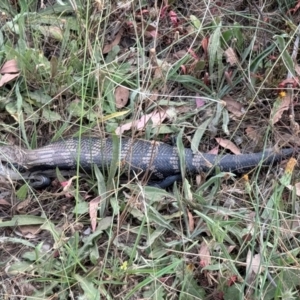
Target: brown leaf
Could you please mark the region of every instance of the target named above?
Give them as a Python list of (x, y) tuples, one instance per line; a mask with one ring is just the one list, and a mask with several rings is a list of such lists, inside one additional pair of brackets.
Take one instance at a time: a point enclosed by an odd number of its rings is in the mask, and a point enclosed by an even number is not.
[(6, 206), (10, 207), (11, 205), (11, 203), (10, 203), (4, 199), (0, 198), (0, 206)]
[(197, 94), (195, 100), (196, 104), (196, 108), (198, 108), (204, 106), (206, 104), (206, 100), (205, 99), (201, 97)]
[(103, 51), (102, 49), (103, 54), (105, 54), (111, 51), (113, 47), (119, 44), (122, 37), (123, 32), (123, 28), (121, 28), (117, 35), (115, 37), (114, 41), (111, 43), (104, 46)]
[(187, 210), (188, 218), (189, 227), (189, 231), (192, 232), (194, 231), (194, 220), (193, 216), (189, 210)]
[(231, 78), (232, 74), (231, 72), (225, 71), (224, 74), (225, 78), (227, 82), (230, 87), (234, 88), (234, 86)]
[(126, 87), (120, 86), (118, 86), (115, 90), (115, 95), (116, 107), (119, 109), (125, 107), (128, 102), (129, 98), (129, 91)]
[(272, 119), (272, 123), (273, 125), (278, 122), (281, 118), (284, 111), (288, 110), (291, 103), (291, 95), (288, 93), (284, 93), (286, 94), (282, 97), (279, 97), (276, 101), (271, 112)]
[(60, 183), (63, 188), (63, 190), (65, 197), (69, 198), (73, 198), (72, 191), (73, 193), (73, 189), (72, 182), (77, 179), (78, 176), (73, 176), (73, 177), (69, 179), (66, 181), (60, 182)]
[(155, 102), (153, 101), (157, 101), (159, 94), (157, 93), (159, 93), (157, 89), (155, 89), (150, 93), (148, 98), (150, 99), (148, 100)]
[(204, 52), (205, 56), (208, 56), (208, 49), (209, 39), (210, 38), (206, 37), (202, 39), (201, 44), (202, 47)]
[(217, 155), (219, 152), (219, 146), (217, 146), (215, 147), (208, 152), (210, 154)]
[(247, 136), (252, 140), (257, 143), (261, 138), (261, 136), (253, 127), (249, 126), (245, 129), (245, 131)]
[(282, 81), (278, 84), (278, 88), (282, 88), (280, 89), (287, 87), (289, 85), (293, 86), (291, 87), (295, 87), (299, 86), (299, 78), (297, 77), (293, 77), (295, 78), (287, 78)]
[(17, 212), (21, 212), (27, 209), (29, 205), (33, 202), (32, 201), (31, 199), (26, 199), (23, 201), (21, 201), (17, 203), (16, 208), (15, 208)]
[(157, 25), (154, 22), (150, 24), (144, 21), (136, 24), (136, 29), (139, 35), (143, 35), (147, 38), (158, 38), (160, 35), (158, 31)]
[(128, 130), (134, 127), (138, 130), (143, 130), (150, 119), (152, 122), (152, 126), (155, 127), (158, 125), (162, 124), (162, 123), (167, 116), (167, 114), (165, 110), (156, 110), (149, 114), (143, 115), (140, 119), (136, 121), (136, 120), (120, 126), (115, 131), (117, 135), (121, 135), (124, 131)]
[(226, 96), (222, 99), (226, 104), (226, 106), (227, 110), (236, 116), (239, 117), (243, 116), (244, 112), (244, 110), (242, 104), (235, 100), (231, 97), (230, 96)]
[(231, 66), (232, 66), (238, 63), (238, 59), (235, 52), (233, 48), (230, 47), (226, 50), (225, 50), (224, 54), (226, 58), (226, 60), (230, 65)]
[(221, 146), (226, 149), (230, 150), (232, 152), (237, 155), (241, 154), (240, 149), (231, 141), (226, 139), (220, 138), (216, 138), (216, 140), (219, 144)]
[(174, 58), (179, 59), (183, 58), (187, 53), (187, 51), (185, 50), (180, 50), (176, 52), (173, 54), (173, 56)]
[(200, 246), (199, 254), (201, 266), (204, 267), (210, 265), (211, 261), (211, 258), (208, 246), (206, 242), (204, 241), (203, 241)]
[(280, 146), (281, 145), (286, 146), (287, 144), (291, 144), (296, 145), (299, 147), (300, 145), (300, 137), (296, 136), (298, 135), (287, 133), (281, 133), (276, 135), (276, 140)]
[(296, 192), (297, 197), (298, 196), (300, 196), (300, 182), (298, 182), (293, 185), (289, 185), (285, 186), (290, 190), (293, 191), (294, 188)]
[(247, 255), (246, 262), (247, 273), (250, 274), (253, 272), (255, 274), (260, 274), (262, 270), (261, 259), (261, 258), (260, 254), (256, 254), (253, 256), (251, 251), (249, 250)]
[(133, 125), (133, 123), (134, 125), (136, 121), (132, 121), (132, 122), (127, 123), (118, 127), (117, 128), (115, 131), (116, 134), (119, 135), (123, 134), (126, 131), (130, 130)]
[(11, 81), (15, 78), (19, 76), (19, 73), (15, 73), (17, 74), (3, 74), (5, 75), (1, 76), (0, 81), (0, 87), (1, 87), (7, 83)]
[(98, 208), (101, 198), (102, 197), (98, 196), (97, 197), (90, 201), (89, 204), (89, 214), (91, 221), (91, 227), (93, 232), (95, 232), (97, 224), (97, 216)]
[(295, 215), (292, 219), (283, 219), (281, 223), (280, 230), (280, 231), (283, 236), (284, 233), (285, 238), (291, 239), (290, 238), (298, 236), (299, 232), (300, 224), (300, 219), (299, 215)]
[(0, 71), (1, 74), (14, 73), (19, 73), (20, 70), (19, 69), (17, 65), (17, 61), (13, 59), (11, 60), (10, 60), (4, 63)]
[(38, 225), (24, 225), (19, 227), (19, 230), (24, 237), (29, 238), (36, 238), (36, 235), (41, 231), (41, 227)]

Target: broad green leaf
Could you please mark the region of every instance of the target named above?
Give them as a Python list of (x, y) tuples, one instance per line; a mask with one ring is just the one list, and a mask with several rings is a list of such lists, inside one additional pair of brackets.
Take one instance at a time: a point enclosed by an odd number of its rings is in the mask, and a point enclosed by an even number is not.
[(290, 73), (294, 76), (295, 76), (295, 72), (294, 63), (292, 59), (292, 58), (287, 50), (288, 48), (289, 50), (289, 42), (286, 42), (283, 37), (283, 36), (276, 35), (275, 38), (276, 38), (275, 42), (277, 46), (282, 58), (285, 65)]
[(195, 28), (198, 30), (202, 27), (201, 24), (200, 19), (193, 15), (190, 15), (190, 20)]
[(221, 22), (216, 26), (215, 30), (211, 36), (209, 40), (208, 48), (209, 58), (209, 73), (211, 76), (214, 72), (214, 69), (215, 63), (218, 58), (218, 53), (222, 52), (220, 45), (220, 41), (222, 24)]
[(86, 278), (83, 277), (78, 274), (74, 274), (74, 279), (76, 279), (79, 284), (84, 292), (84, 299), (89, 300), (100, 300), (100, 293), (99, 289), (97, 289), (94, 283), (90, 279)]
[(143, 292), (143, 298), (146, 299), (151, 299), (155, 300), (162, 299), (166, 299), (166, 289), (164, 288), (164, 284), (163, 284), (158, 281), (154, 282)]
[(60, 27), (56, 26), (47, 26), (43, 25), (45, 26), (35, 26), (35, 30), (36, 29), (42, 33), (45, 37), (50, 38), (48, 37), (55, 39), (59, 41), (62, 41), (63, 39), (63, 33)]
[(23, 274), (24, 276), (24, 274), (33, 272), (35, 268), (33, 264), (28, 262), (23, 261), (19, 261), (19, 262), (14, 263), (7, 269), (6, 270), (7, 274), (8, 274), (11, 276), (17, 276)]
[(29, 90), (28, 95), (30, 98), (31, 99), (26, 99), (26, 101), (31, 103), (33, 104), (34, 102), (29, 100), (32, 99), (36, 101), (36, 102), (42, 104), (46, 104), (50, 102), (51, 102), (52, 98), (42, 90), (37, 90), (33, 92), (30, 92)]
[(198, 148), (204, 134), (207, 128), (211, 121), (211, 118), (209, 118), (203, 122), (197, 129), (192, 139), (191, 146), (191, 150), (192, 148), (193, 153), (197, 153), (198, 152)]
[(14, 216), (10, 221), (3, 221), (3, 223), (0, 219), (0, 228), (5, 227), (10, 227), (26, 225), (40, 225), (46, 223), (44, 222), (48, 222), (46, 218), (36, 216), (28, 215), (16, 215), (18, 216)]
[(47, 121), (52, 122), (58, 121), (61, 120), (61, 116), (56, 112), (55, 111), (51, 111), (51, 110), (45, 107), (44, 107), (42, 111), (42, 115)]
[(18, 189), (16, 194), (18, 199), (23, 200), (25, 200), (27, 198), (28, 190), (28, 184), (25, 184), (23, 185)]
[(262, 66), (262, 63), (265, 58), (270, 55), (270, 53), (274, 50), (275, 46), (276, 45), (272, 44), (271, 45), (258, 55), (255, 59), (251, 61), (250, 70), (250, 72), (256, 73), (258, 68)]

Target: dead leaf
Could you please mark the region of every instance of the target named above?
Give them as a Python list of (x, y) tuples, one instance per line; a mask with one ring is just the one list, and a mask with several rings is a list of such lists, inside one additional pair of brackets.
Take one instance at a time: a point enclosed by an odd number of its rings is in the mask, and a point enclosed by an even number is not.
[(137, 126), (137, 129), (143, 128), (145, 124), (151, 119), (153, 126), (160, 125), (167, 116), (167, 115), (166, 111), (154, 111), (152, 114), (146, 115), (140, 119), (140, 121)]
[(180, 59), (187, 55), (187, 51), (185, 50), (180, 50), (176, 52), (173, 54), (174, 59), (175, 58), (176, 59)]
[(193, 216), (189, 210), (187, 210), (188, 218), (189, 227), (189, 231), (192, 232), (194, 231), (194, 220)]
[(224, 148), (229, 150), (233, 153), (237, 155), (241, 154), (240, 149), (231, 141), (226, 139), (220, 138), (216, 138), (216, 140), (220, 146), (222, 146)]
[(2, 76), (1, 75), (0, 82), (0, 87), (1, 87), (7, 83), (11, 81), (20, 75), (19, 74), (19, 73), (15, 74), (6, 74)]
[(208, 49), (209, 39), (210, 38), (206, 37), (204, 38), (203, 38), (201, 42), (201, 45), (202, 47), (206, 58), (208, 55)]
[(291, 185), (287, 185), (286, 187), (290, 190), (292, 191), (295, 187), (296, 195), (299, 196), (300, 196), (300, 182), (295, 183), (297, 184)]
[(197, 95), (195, 100), (196, 102), (196, 107), (198, 108), (204, 106), (206, 104), (206, 100), (202, 98), (198, 95)]
[(19, 231), (20, 231), (23, 237), (30, 238), (36, 238), (36, 235), (41, 231), (41, 227), (38, 225), (24, 225), (19, 227)]
[(186, 105), (182, 105), (182, 106), (175, 107), (176, 115), (181, 114), (187, 113), (193, 111), (193, 107), (191, 106)]
[(154, 73), (153, 77), (154, 79), (158, 79), (163, 78), (163, 73), (161, 68), (160, 67), (156, 67)]
[(15, 209), (16, 209), (17, 212), (21, 212), (27, 209), (28, 207), (32, 202), (32, 200), (30, 199), (26, 199), (26, 200), (18, 202)]
[(65, 195), (65, 197), (69, 198), (73, 198), (73, 197), (72, 193), (74, 188), (73, 189), (72, 182), (78, 178), (78, 176), (73, 176), (73, 177), (69, 179), (66, 181), (60, 182), (61, 186), (63, 187), (63, 191)]
[(130, 122), (125, 124), (118, 127), (117, 128), (115, 131), (116, 134), (119, 135), (123, 134), (126, 131), (130, 130), (133, 125), (134, 125), (136, 121), (132, 121), (134, 122)]
[(10, 60), (4, 63), (0, 71), (1, 74), (14, 73), (19, 73), (20, 70), (19, 69), (17, 65), (17, 61), (13, 59), (11, 60)]
[(94, 4), (97, 11), (98, 12), (102, 12), (103, 10), (104, 8), (105, 10), (105, 3), (101, 0), (95, 0)]
[(230, 87), (234, 88), (234, 86), (231, 78), (232, 74), (231, 72), (225, 71), (224, 74), (225, 78), (227, 82)]
[(208, 72), (205, 72), (203, 79), (204, 84), (208, 86), (210, 85), (210, 77)]
[(280, 230), (282, 236), (284, 235), (285, 238), (289, 239), (293, 237), (295, 237), (299, 235), (300, 225), (300, 217), (297, 215), (296, 215), (291, 219), (283, 219), (281, 223)]
[(149, 94), (148, 99), (151, 101), (157, 101), (159, 94), (157, 93), (159, 93), (157, 89), (155, 89)]
[(208, 154), (218, 155), (219, 151), (219, 146), (217, 146), (215, 147), (209, 151), (208, 150)]
[(238, 63), (238, 59), (235, 52), (233, 48), (230, 47), (226, 50), (225, 50), (224, 54), (226, 58), (226, 61), (231, 65), (229, 66), (233, 66)]
[(4, 199), (0, 198), (0, 206), (6, 206), (10, 207), (11, 205), (11, 203), (10, 203)]
[(200, 246), (199, 255), (200, 259), (200, 263), (202, 267), (205, 267), (211, 264), (211, 258), (209, 249), (207, 243), (204, 241), (203, 241)]
[(284, 93), (286, 94), (282, 97), (278, 97), (276, 101), (273, 106), (273, 108), (271, 112), (272, 119), (272, 123), (273, 125), (277, 123), (281, 118), (284, 111), (288, 110), (290, 105), (292, 101), (291, 96), (289, 93)]
[(236, 247), (236, 245), (231, 245), (227, 247), (227, 253), (230, 254)]
[(116, 107), (119, 109), (125, 107), (128, 102), (129, 98), (129, 91), (126, 87), (120, 86), (118, 86), (115, 90), (114, 96), (115, 94)]
[(300, 137), (296, 136), (295, 134), (285, 133), (279, 133), (281, 134), (276, 134), (276, 141), (279, 145), (286, 146), (288, 144), (290, 144), (297, 145), (299, 148), (300, 144)]
[(297, 3), (294, 8), (289, 9), (288, 12), (292, 13), (293, 14), (297, 12), (297, 11), (300, 7), (300, 1), (297, 1)]
[(132, 128), (133, 127), (137, 129), (138, 131), (144, 129), (149, 121), (150, 119), (152, 122), (152, 127), (155, 127), (161, 124), (167, 116), (167, 112), (164, 110), (156, 110), (151, 113), (143, 116), (139, 119), (140, 120), (130, 122), (124, 125), (119, 126), (116, 130), (115, 132), (118, 136), (119, 135), (123, 134), (123, 132)]
[(249, 250), (247, 254), (246, 262), (247, 274), (251, 274), (252, 272), (255, 274), (260, 274), (262, 270), (261, 259), (261, 258), (260, 254), (256, 254), (253, 256), (252, 257), (252, 252)]
[(293, 88), (297, 87), (298, 85), (299, 87), (299, 78), (295, 77), (293, 78), (289, 78), (285, 79), (278, 84), (278, 88), (284, 88), (288, 85), (292, 85)]
[(77, 179), (78, 176), (73, 176), (73, 177), (66, 181), (64, 181), (60, 182), (60, 183), (63, 188), (64, 192), (67, 191), (68, 191), (68, 190), (72, 185), (73, 180)]
[(235, 115), (235, 116), (240, 117), (244, 115), (244, 112), (243, 105), (229, 96), (226, 96), (221, 100), (225, 101), (227, 110)]
[(253, 127), (249, 126), (245, 129), (245, 131), (247, 136), (256, 143), (258, 143), (261, 138), (261, 136)]
[(17, 65), (17, 60), (16, 62), (15, 58), (4, 63), (0, 71), (0, 72), (2, 75), (0, 79), (0, 87), (1, 87), (7, 83), (18, 77), (20, 73), (20, 71)]
[(99, 204), (101, 200), (101, 198), (102, 197), (98, 196), (97, 197), (90, 201), (89, 204), (89, 214), (91, 221), (91, 227), (93, 232), (95, 232), (97, 224), (97, 216)]
[(196, 177), (196, 183), (197, 187), (199, 187), (203, 181), (202, 175), (201, 174), (197, 174)]
[(124, 30), (125, 29), (121, 28), (118, 33), (118, 35), (117, 33), (113, 42), (104, 46), (103, 51), (102, 49), (103, 54), (109, 53), (112, 49), (115, 46), (119, 44), (122, 37), (122, 35)]
[(141, 35), (142, 35), (147, 38), (157, 38), (160, 36), (157, 26), (155, 22), (149, 23), (148, 23), (144, 21), (136, 23), (136, 25), (134, 31), (136, 31), (136, 34), (140, 36)]
[(198, 55), (196, 53), (193, 49), (189, 48), (188, 51), (188, 52), (195, 60), (196, 61), (200, 60), (199, 59)]
[(171, 10), (172, 11), (169, 11), (168, 15), (173, 25), (174, 28), (175, 26), (175, 28), (179, 25), (179, 21), (177, 15), (175, 11)]

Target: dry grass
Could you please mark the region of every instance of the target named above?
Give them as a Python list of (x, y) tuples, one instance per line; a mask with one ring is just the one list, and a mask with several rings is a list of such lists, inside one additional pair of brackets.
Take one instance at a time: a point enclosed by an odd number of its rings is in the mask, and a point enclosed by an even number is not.
[[(171, 142), (174, 137), (181, 137), (184, 145), (206, 152), (218, 146), (216, 137), (232, 141), (242, 152), (260, 151), (268, 147), (298, 146), (298, 84), (299, 68), (293, 57), (298, 31), (299, 12), (296, 8), (297, 1), (212, 1), (135, 2), (71, 1), (64, 5), (62, 1), (22, 1), (2, 0), (0, 6), (0, 62), (16, 61), (20, 72), (18, 77), (6, 80), (0, 89), (0, 139), (2, 143), (35, 148), (62, 137), (88, 135), (103, 137), (134, 121), (141, 121), (145, 115), (153, 114), (151, 121), (141, 126), (130, 126), (122, 135)], [(0, 181), (0, 255), (1, 299), (299, 299), (299, 227), (297, 190), (289, 191), (286, 186), (297, 181), (297, 169), (283, 165), (267, 169), (260, 168), (241, 178), (220, 174), (207, 178), (203, 174), (176, 184), (166, 191), (144, 185), (134, 179), (120, 183), (119, 178), (102, 173), (96, 169), (93, 175), (71, 179), (64, 189), (60, 183), (69, 180), (59, 177), (48, 188), (36, 191), (21, 182)], [(288, 109), (284, 111), (282, 103), (288, 99)], [(165, 120), (160, 119), (163, 113), (167, 114)], [(6, 73), (1, 69), (2, 81)]]

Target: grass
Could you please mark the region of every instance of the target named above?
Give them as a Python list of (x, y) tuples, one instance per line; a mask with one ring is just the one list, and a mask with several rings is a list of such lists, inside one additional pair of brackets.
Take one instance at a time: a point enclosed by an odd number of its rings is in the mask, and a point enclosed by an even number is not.
[[(244, 152), (255, 152), (274, 145), (281, 147), (297, 145), (298, 86), (294, 84), (299, 74), (295, 49), (298, 34), (298, 19), (297, 1), (267, 1), (259, 6), (253, 2), (237, 1), (223, 4), (219, 1), (122, 2), (96, 1), (21, 1), (3, 0), (0, 4), (0, 64), (15, 60), (21, 73), (11, 80), (1, 68), (1, 79), (8, 78), (0, 89), (0, 139), (2, 144), (14, 144), (27, 148), (35, 148), (61, 138), (89, 135), (102, 137), (120, 130), (124, 136), (158, 140), (170, 143), (176, 137), (182, 165), (184, 165), (183, 146), (206, 152), (218, 146), (215, 136), (231, 141)], [(124, 182), (119, 177), (119, 158), (117, 153), (107, 175), (97, 168), (88, 177), (80, 176), (65, 179), (57, 170), (57, 175), (64, 187), (56, 179), (49, 188), (36, 191), (23, 182), (0, 181), (0, 253), (1, 299), (293, 299), (299, 299), (299, 229), (297, 183), (298, 171), (293, 162), (270, 168), (258, 167), (246, 176), (238, 177), (220, 172), (210, 177), (203, 174), (187, 178), (166, 190), (144, 185), (134, 178)], [(289, 112), (282, 104), (289, 101)], [(230, 147), (218, 153), (230, 152)], [(145, 115), (151, 119), (144, 123)]]

